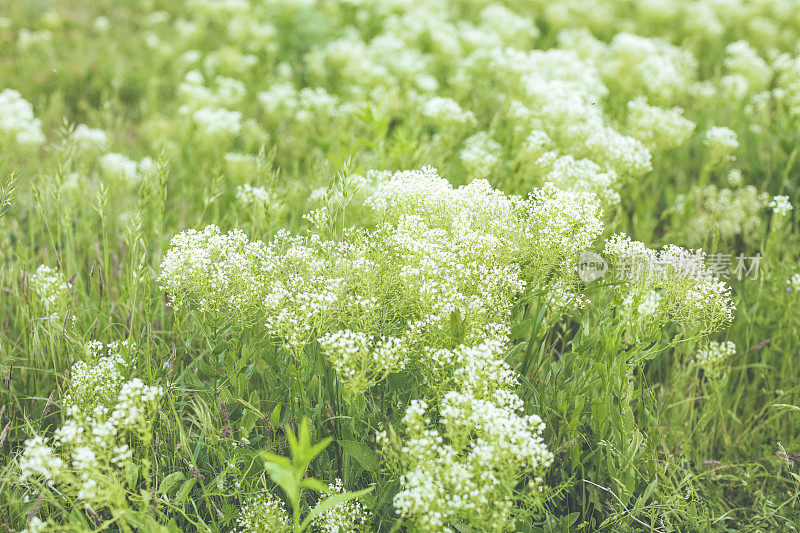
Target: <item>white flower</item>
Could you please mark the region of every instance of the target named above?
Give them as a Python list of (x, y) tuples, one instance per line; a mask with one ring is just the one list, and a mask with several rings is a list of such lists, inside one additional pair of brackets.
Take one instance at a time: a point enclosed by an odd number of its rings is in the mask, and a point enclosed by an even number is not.
[(463, 110), (459, 104), (450, 98), (434, 97), (425, 102), (422, 111), (423, 116), (431, 119), (437, 124), (471, 124), (475, 122), (475, 118), (472, 112)]
[(21, 533), (40, 533), (44, 531), (47, 526), (47, 523), (43, 521), (37, 516), (33, 516), (28, 523), (25, 529), (22, 530)]
[[(735, 306), (730, 296), (731, 286), (718, 279), (705, 263), (705, 254), (700, 250), (689, 250), (673, 245), (667, 245), (660, 251), (651, 250), (642, 243), (631, 239), (622, 233), (611, 237), (606, 241), (605, 252), (612, 265), (625, 274), (625, 283), (618, 286), (626, 308), (636, 301), (648, 303), (641, 309), (645, 311), (658, 309), (661, 323), (673, 321), (680, 324), (690, 325), (702, 331), (715, 331), (719, 326), (732, 322)], [(653, 296), (652, 291), (659, 287), (659, 298)], [(652, 327), (659, 324), (651, 320), (645, 323)]]
[[(636, 312), (639, 319), (646, 319), (657, 312), (661, 298), (660, 294), (654, 290), (652, 290), (641, 297), (636, 308)], [(623, 306), (629, 310), (634, 302), (634, 295), (632, 292), (624, 301)]]
[(209, 139), (228, 138), (232, 138), (239, 134), (242, 128), (242, 114), (237, 111), (231, 111), (221, 108), (204, 107), (195, 111), (192, 115), (192, 119), (201, 133)]
[(705, 347), (697, 351), (695, 358), (700, 365), (707, 368), (711, 368), (719, 365), (729, 358), (736, 354), (736, 347), (735, 342), (727, 341), (725, 342), (711, 342)]
[(35, 147), (41, 145), (46, 140), (41, 128), (41, 122), (35, 118), (32, 105), (22, 97), (20, 93), (11, 89), (5, 89), (0, 94), (0, 134), (7, 135), (19, 145), (31, 146)]
[(466, 520), (479, 529), (506, 529), (511, 519), (512, 494), (514, 486), (523, 475), (533, 476), (530, 481), (536, 487), (540, 472), (552, 462), (553, 457), (540, 437), (545, 425), (536, 415), (520, 416), (516, 411), (521, 402), (511, 391), (501, 389), (486, 399), (475, 393), (450, 391), (444, 395), (439, 408), (440, 430), (430, 425), (427, 403), (414, 400), (407, 410), (404, 420), (406, 436), (399, 451), (405, 472), (401, 478), (402, 490), (395, 495), (394, 505), (400, 515), (410, 518), (421, 530), (445, 531), (445, 525), (460, 520)]
[(734, 152), (739, 146), (738, 138), (734, 131), (726, 127), (712, 127), (705, 133), (704, 143), (710, 155), (710, 159), (713, 161), (727, 160), (732, 158)]
[(78, 147), (82, 149), (99, 150), (105, 148), (108, 140), (106, 133), (100, 129), (91, 128), (83, 124), (81, 124), (76, 127), (72, 133), (72, 138)]
[(321, 351), (328, 359), (341, 378), (352, 391), (359, 392), (375, 383), (390, 373), (402, 370), (408, 362), (407, 350), (403, 345), (403, 340), (396, 337), (383, 337), (375, 339), (364, 333), (343, 330), (327, 334), (318, 339)]
[(52, 485), (55, 480), (64, 466), (63, 460), (53, 453), (53, 449), (47, 445), (43, 437), (38, 436), (25, 441), (25, 447), (20, 457), (20, 482), (23, 483), (30, 478), (35, 477), (39, 477), (48, 483)]
[(102, 170), (107, 176), (121, 180), (130, 184), (136, 183), (140, 179), (138, 163), (119, 153), (108, 153), (99, 158), (99, 163)]
[[(336, 505), (318, 515), (314, 521), (315, 526), (322, 533), (349, 533), (366, 532), (371, 518), (371, 513), (361, 505), (361, 504), (356, 498)], [(341, 479), (336, 478), (334, 482), (327, 485), (332, 494), (340, 494), (345, 492)], [(322, 498), (320, 502), (325, 501)]]
[(774, 213), (779, 216), (787, 216), (793, 208), (788, 196), (782, 195), (775, 195), (772, 199), (769, 205), (770, 208), (772, 208)]
[(86, 446), (81, 446), (74, 450), (72, 458), (72, 464), (75, 469), (79, 471), (89, 471), (95, 466), (97, 461), (96, 456), (93, 450)]
[(258, 533), (262, 532), (287, 533), (291, 531), (291, 521), (286, 511), (284, 503), (270, 493), (266, 492), (248, 497), (243, 504), (236, 520), (236, 533)]
[(480, 177), (487, 177), (498, 163), (501, 153), (501, 145), (492, 139), (487, 132), (482, 131), (468, 138), (464, 144), (464, 148), (460, 154), (460, 158), (470, 173)]
[(237, 186), (236, 195), (237, 200), (245, 206), (258, 206), (264, 208), (270, 205), (271, 201), (271, 195), (264, 187), (260, 186), (255, 187), (249, 184)]
[(56, 271), (45, 265), (40, 265), (32, 276), (30, 282), (38, 297), (48, 311), (52, 312), (56, 309), (59, 303), (63, 302), (70, 289), (70, 287), (62, 273)]

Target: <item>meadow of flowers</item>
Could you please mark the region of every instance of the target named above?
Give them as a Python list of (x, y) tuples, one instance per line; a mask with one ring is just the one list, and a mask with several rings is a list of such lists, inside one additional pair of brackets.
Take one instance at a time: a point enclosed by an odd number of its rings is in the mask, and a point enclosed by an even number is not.
[(800, 197), (800, 1), (785, 0), (0, 0), (0, 530), (10, 532), (335, 532), (800, 531), (800, 242), (795, 209)]

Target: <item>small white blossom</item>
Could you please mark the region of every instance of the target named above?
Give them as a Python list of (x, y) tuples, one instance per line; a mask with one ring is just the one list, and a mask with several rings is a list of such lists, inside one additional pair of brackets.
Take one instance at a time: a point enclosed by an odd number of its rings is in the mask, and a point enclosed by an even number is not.
[(772, 199), (769, 206), (777, 216), (787, 216), (793, 208), (788, 196), (782, 195), (775, 195)]

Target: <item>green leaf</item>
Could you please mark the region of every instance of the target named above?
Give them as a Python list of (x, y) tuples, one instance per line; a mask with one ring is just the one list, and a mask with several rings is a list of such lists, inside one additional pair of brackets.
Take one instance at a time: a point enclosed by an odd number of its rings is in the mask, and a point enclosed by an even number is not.
[(234, 395), (230, 391), (228, 387), (221, 387), (220, 392), (220, 400), (229, 404), (232, 404), (235, 399)]
[(241, 427), (249, 433), (255, 425), (256, 421), (256, 417), (252, 411), (248, 410), (243, 414), (241, 421)]
[(270, 415), (270, 423), (274, 429), (280, 425), (281, 404), (277, 404), (274, 408)]
[(658, 478), (654, 478), (652, 482), (647, 486), (646, 490), (645, 490), (641, 499), (645, 504), (649, 499), (656, 487), (657, 486)]
[(189, 478), (183, 483), (181, 487), (178, 491), (175, 497), (175, 502), (180, 503), (184, 501), (188, 496), (191, 490), (196, 482), (196, 478)]
[(158, 491), (162, 493), (166, 493), (170, 491), (177, 483), (185, 478), (184, 473), (180, 471), (176, 471), (163, 478), (158, 487)]
[(292, 458), (292, 462), (296, 465), (304, 462), (302, 450), (294, 433), (288, 423), (285, 427), (285, 433), (286, 437), (290, 450)]
[(225, 369), (228, 377), (231, 378), (235, 375), (236, 371), (236, 363), (233, 351), (226, 351), (224, 354)]
[(309, 462), (315, 458), (322, 453), (327, 446), (332, 442), (332, 438), (327, 437), (313, 446), (307, 451), (308, 457)]
[(125, 471), (125, 475), (126, 481), (131, 488), (135, 487), (139, 476), (139, 468), (137, 464), (130, 463), (127, 467)]
[(361, 491), (336, 494), (320, 502), (307, 514), (300, 527), (300, 531), (304, 531), (312, 523), (315, 517), (325, 512), (339, 504), (343, 503), (367, 494), (372, 491), (374, 487), (370, 487)]
[(298, 494), (298, 488), (297, 479), (295, 475), (294, 470), (291, 466), (287, 466), (274, 462), (266, 462), (264, 466), (265, 469), (276, 484), (278, 484), (292, 501), (293, 507), (300, 503), (296, 501)]
[(310, 420), (304, 417), (301, 421), (299, 426), (298, 435), (298, 444), (303, 448), (308, 449), (310, 445), (311, 439)]
[(239, 374), (238, 378), (237, 387), (237, 392), (240, 397), (245, 395), (249, 389), (249, 380), (245, 374)]
[(292, 462), (288, 458), (271, 453), (270, 452), (262, 451), (260, 454), (263, 460), (266, 462), (278, 464), (287, 468), (292, 468)]
[(246, 409), (259, 417), (263, 416), (261, 411), (245, 400), (240, 398), (235, 398), (235, 401), (240, 404)]
[(363, 443), (351, 440), (338, 440), (337, 442), (344, 450), (348, 455), (354, 459), (366, 470), (374, 473), (379, 471), (380, 465), (380, 460), (376, 453)]
[(255, 390), (254, 390), (250, 392), (249, 401), (250, 405), (260, 412), (260, 408), (261, 404), (259, 395), (257, 391)]
[(305, 478), (300, 483), (301, 487), (316, 491), (326, 493), (331, 491), (326, 484), (319, 480), (315, 478)]

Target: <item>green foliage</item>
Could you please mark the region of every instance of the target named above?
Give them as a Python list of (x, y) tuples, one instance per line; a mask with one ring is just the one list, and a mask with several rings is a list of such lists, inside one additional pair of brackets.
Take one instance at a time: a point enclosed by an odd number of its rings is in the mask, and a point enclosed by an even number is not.
[(329, 491), (328, 487), (321, 481), (315, 478), (305, 476), (310, 462), (323, 452), (333, 440), (329, 437), (315, 444), (311, 444), (310, 429), (310, 421), (305, 417), (299, 425), (296, 437), (289, 426), (285, 428), (292, 460), (267, 452), (262, 452), (261, 456), (265, 462), (264, 467), (272, 479), (281, 487), (291, 503), (293, 514), (293, 531), (298, 532), (306, 531), (317, 517), (335, 506), (365, 495), (372, 491), (372, 487), (356, 492), (349, 492), (330, 495), (322, 500), (301, 520), (301, 502), (303, 490), (311, 490), (324, 493)]

